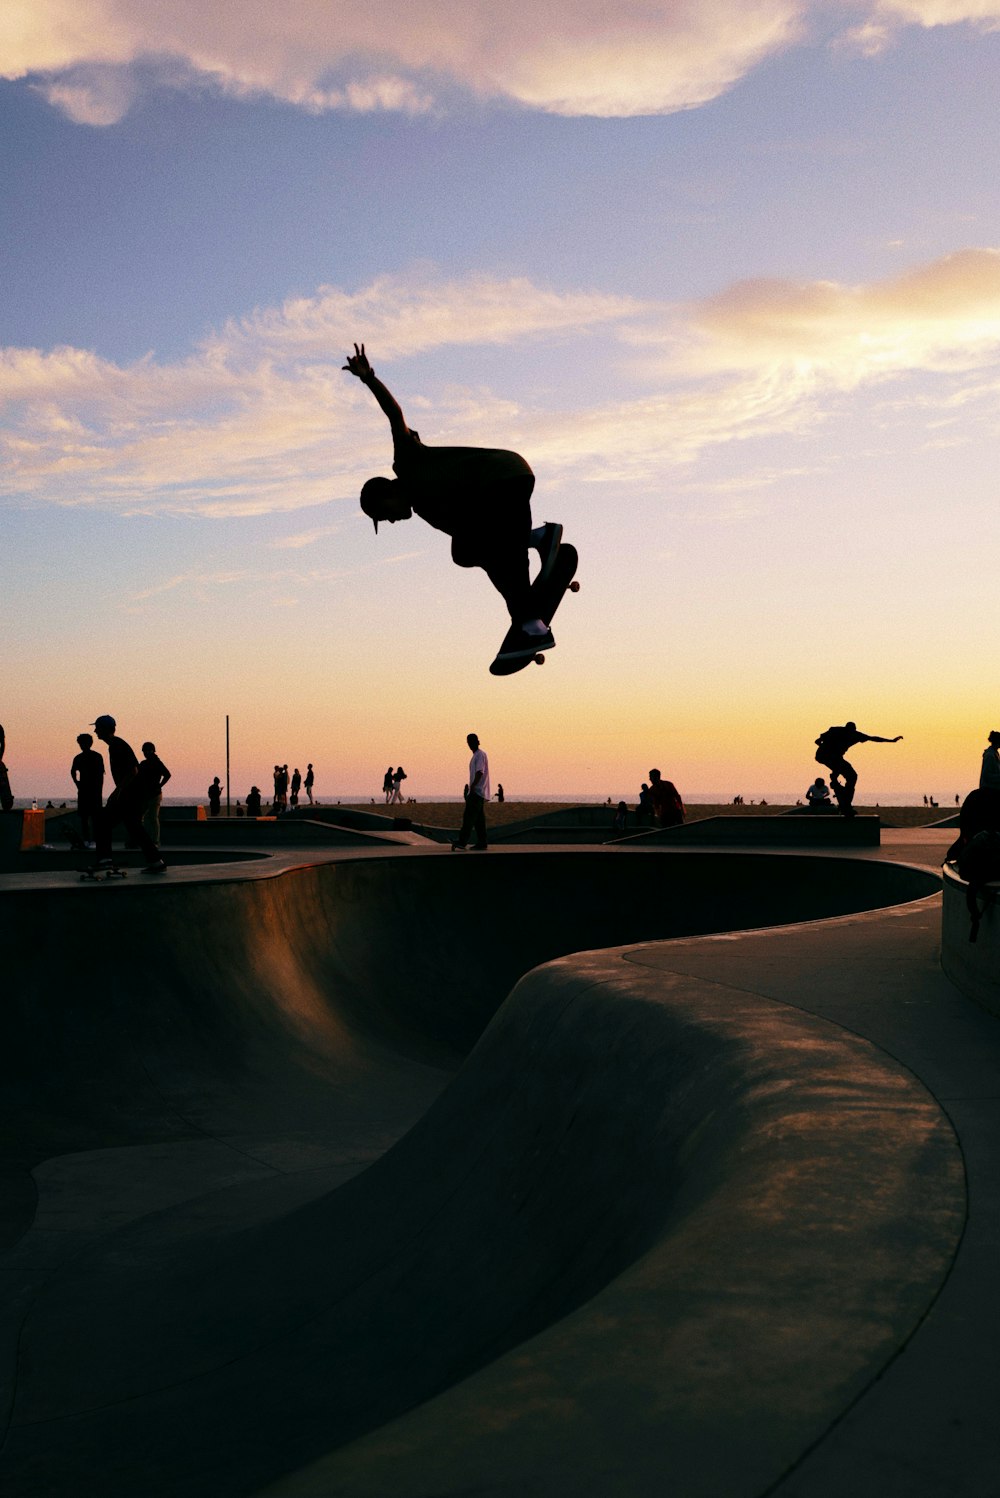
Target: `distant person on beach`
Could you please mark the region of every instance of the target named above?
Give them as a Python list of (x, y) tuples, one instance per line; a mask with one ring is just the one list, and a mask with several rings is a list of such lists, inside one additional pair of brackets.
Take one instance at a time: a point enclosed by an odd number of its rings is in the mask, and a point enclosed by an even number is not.
[(397, 768), (392, 777), (392, 791), (390, 799), (390, 804), (402, 803), (402, 792), (401, 794), (402, 783), (407, 777), (405, 770), (401, 766)]
[(831, 770), (830, 785), (840, 807), (841, 814), (848, 817), (854, 816), (853, 800), (857, 781), (857, 773), (844, 756), (855, 745), (868, 742), (885, 743), (895, 743), (901, 741), (903, 736), (899, 735), (891, 739), (860, 732), (853, 721), (849, 721), (844, 725), (830, 727), (815, 740), (817, 747), (815, 761)]
[(825, 811), (832, 808), (831, 794), (825, 780), (821, 777), (817, 777), (813, 783), (809, 786), (805, 794), (805, 800), (810, 811)]
[(149, 792), (149, 778), (138, 778), (139, 763), (130, 745), (116, 734), (116, 721), (111, 715), (102, 715), (93, 724), (97, 737), (107, 745), (109, 766), (114, 788), (98, 820), (97, 853), (99, 867), (113, 867), (112, 838), (115, 827), (124, 823), (127, 841), (140, 846), (147, 860), (146, 873), (161, 873), (167, 868), (159, 849), (142, 824), (142, 818)]
[(148, 834), (158, 846), (160, 839), (160, 811), (162, 803), (162, 790), (171, 777), (171, 773), (157, 755), (155, 745), (149, 740), (142, 744), (143, 759), (140, 763), (137, 773), (137, 778), (144, 790), (148, 789), (149, 796), (143, 816), (143, 824)]
[(207, 792), (209, 803), (209, 813), (211, 817), (219, 817), (221, 810), (221, 802), (222, 788), (219, 777), (217, 775), (209, 786)]
[(0, 810), (8, 813), (14, 809), (14, 800), (11, 790), (7, 768), (4, 762), (6, 745), (4, 727), (0, 724)]
[(103, 756), (93, 748), (93, 736), (87, 733), (80, 733), (76, 740), (80, 750), (71, 763), (71, 778), (77, 790), (77, 809), (81, 826), (81, 834), (85, 847), (91, 849), (96, 847), (97, 826), (103, 807), (103, 786), (105, 767)]
[(511, 451), (473, 447), (424, 446), (417, 432), (409, 428), (399, 404), (372, 369), (362, 343), (343, 367), (368, 387), (390, 423), (395, 479), (370, 478), (361, 489), (360, 506), (377, 528), (380, 521), (392, 523), (417, 516), (452, 537), (451, 557), (459, 567), (481, 567), (504, 600), (512, 622), (520, 631), (500, 660), (530, 656), (553, 647), (555, 642), (547, 623), (533, 614), (529, 577), (529, 550), (537, 550), (540, 560), (539, 580), (550, 576), (562, 536), (562, 525), (551, 522), (533, 528), (530, 502), (535, 480), (526, 459)]
[(485, 807), (491, 797), (489, 766), (487, 754), (481, 747), (478, 736), (470, 732), (466, 740), (472, 755), (469, 767), (469, 779), (466, 789), (464, 814), (457, 841), (452, 844), (453, 850), (467, 850), (470, 834), (475, 833), (476, 841), (472, 846), (475, 851), (484, 851), (487, 847), (487, 835), (485, 815)]
[(388, 804), (393, 793), (393, 768), (391, 765), (387, 767), (383, 780), (383, 791), (385, 803)]
[(315, 780), (313, 766), (311, 763), (307, 765), (307, 771), (303, 782), (303, 786), (310, 806), (314, 805), (313, 790)]
[(649, 793), (655, 822), (662, 827), (669, 827), (682, 824), (685, 818), (685, 809), (679, 793), (671, 781), (663, 779), (659, 769), (653, 768), (648, 772), (650, 778)]
[(291, 781), (291, 788), (290, 803), (292, 808), (297, 808), (302, 779), (299, 769), (296, 767), (293, 771)]
[(502, 783), (498, 783), (496, 798), (498, 804), (504, 804), (504, 788)]

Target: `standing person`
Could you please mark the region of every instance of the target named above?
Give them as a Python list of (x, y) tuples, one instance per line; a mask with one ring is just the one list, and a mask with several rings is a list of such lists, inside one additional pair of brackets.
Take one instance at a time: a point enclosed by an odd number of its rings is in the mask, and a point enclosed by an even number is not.
[(7, 812), (13, 810), (14, 800), (11, 790), (7, 768), (4, 762), (5, 752), (5, 733), (2, 725), (0, 725), (0, 810)]
[(77, 807), (81, 825), (81, 833), (86, 849), (96, 848), (97, 825), (103, 808), (103, 786), (105, 767), (103, 756), (93, 748), (93, 737), (86, 733), (80, 733), (76, 740), (80, 750), (71, 763), (71, 778), (77, 790)]
[(477, 851), (484, 851), (488, 847), (485, 814), (485, 808), (491, 796), (489, 766), (487, 754), (480, 746), (477, 734), (471, 733), (467, 737), (467, 743), (472, 755), (469, 767), (469, 778), (463, 820), (457, 841), (451, 845), (454, 850), (467, 850), (470, 832), (475, 832), (476, 841), (472, 848)]
[(311, 763), (307, 765), (307, 770), (303, 784), (308, 800), (310, 806), (314, 805), (313, 790), (315, 780), (313, 766)]
[(499, 804), (503, 804), (505, 797), (504, 788), (502, 783), (498, 783), (496, 798)]
[(404, 769), (400, 765), (394, 773), (392, 777), (392, 792), (389, 804), (402, 803), (401, 785), (404, 779), (408, 778)]
[(388, 804), (393, 793), (393, 769), (391, 765), (387, 767), (383, 780), (383, 791), (385, 803)]
[(679, 793), (671, 781), (662, 779), (660, 770), (656, 768), (649, 770), (650, 783), (649, 788), (649, 797), (654, 820), (660, 827), (669, 827), (682, 824), (685, 819), (685, 809)]
[(279, 767), (278, 788), (281, 811), (287, 811), (288, 807), (289, 777), (289, 772), (287, 763)]
[(651, 824), (654, 819), (652, 802), (649, 784), (646, 782), (642, 782), (636, 810), (637, 825), (642, 825), (646, 818)]
[(847, 751), (856, 744), (867, 742), (894, 743), (901, 741), (902, 735), (889, 739), (860, 732), (853, 721), (849, 721), (843, 726), (831, 726), (815, 740), (817, 747), (815, 761), (831, 771), (830, 784), (843, 816), (852, 817), (856, 814), (853, 807), (854, 794), (857, 781), (857, 773), (844, 757)]
[(118, 824), (124, 824), (128, 841), (139, 844), (147, 860), (146, 873), (161, 873), (167, 868), (158, 848), (142, 824), (142, 816), (149, 793), (147, 778), (138, 779), (139, 764), (130, 745), (116, 734), (116, 721), (111, 715), (100, 715), (93, 725), (98, 738), (107, 744), (109, 766), (115, 788), (110, 795), (99, 820), (97, 842), (98, 867), (112, 867), (112, 833)]
[(148, 834), (158, 846), (160, 839), (160, 810), (162, 803), (162, 790), (171, 777), (171, 773), (156, 754), (155, 745), (149, 740), (142, 744), (143, 761), (139, 765), (137, 777), (143, 785), (149, 789), (149, 796), (143, 816), (143, 824)]
[(991, 730), (988, 735), (988, 744), (982, 755), (982, 764), (979, 785), (978, 789), (1000, 793), (1000, 730)]
[(416, 515), (452, 538), (451, 558), (461, 567), (481, 567), (504, 600), (513, 625), (520, 633), (498, 660), (516, 659), (550, 649), (556, 644), (547, 623), (533, 614), (529, 577), (529, 550), (538, 550), (541, 564), (537, 582), (550, 576), (562, 536), (562, 525), (550, 522), (533, 529), (530, 502), (535, 480), (529, 464), (517, 453), (499, 449), (424, 446), (417, 432), (409, 428), (399, 404), (373, 371), (363, 346), (357, 346), (343, 367), (367, 386), (390, 423), (395, 479), (370, 478), (361, 489), (360, 506), (378, 530), (379, 520), (394, 523)]
[(291, 790), (290, 803), (292, 808), (297, 808), (302, 779), (299, 769), (296, 767), (293, 771), (291, 782)]
[(247, 816), (256, 818), (261, 815), (261, 793), (259, 788), (253, 785), (246, 798), (246, 810)]
[(217, 775), (209, 786), (207, 792), (209, 803), (209, 813), (211, 817), (219, 817), (221, 810), (221, 801), (222, 787), (220, 783), (220, 779)]

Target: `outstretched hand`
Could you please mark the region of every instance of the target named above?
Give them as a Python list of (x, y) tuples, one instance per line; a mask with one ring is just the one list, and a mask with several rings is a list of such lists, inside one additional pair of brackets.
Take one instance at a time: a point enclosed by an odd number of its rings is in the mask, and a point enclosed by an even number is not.
[(370, 377), (374, 372), (366, 355), (364, 344), (359, 345), (354, 343), (355, 355), (347, 355), (347, 361), (342, 368), (363, 381)]

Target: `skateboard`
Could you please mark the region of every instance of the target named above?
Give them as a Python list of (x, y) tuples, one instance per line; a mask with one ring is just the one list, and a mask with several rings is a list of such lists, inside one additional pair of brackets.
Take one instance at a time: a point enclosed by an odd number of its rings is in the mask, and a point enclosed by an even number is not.
[(110, 868), (94, 868), (82, 869), (78, 871), (81, 880), (87, 882), (103, 882), (113, 879), (123, 879), (127, 877), (127, 870), (114, 866)]
[(853, 807), (853, 795), (851, 790), (847, 785), (837, 781), (831, 776), (830, 785), (840, 813), (843, 817), (854, 817), (856, 813)]
[[(535, 581), (530, 590), (531, 608), (549, 626), (567, 591), (578, 592), (581, 586), (575, 579), (579, 556), (574, 546), (564, 543), (559, 546), (551, 573), (544, 582)], [(490, 673), (497, 676), (513, 675), (533, 663), (541, 665), (546, 661), (544, 653), (529, 654), (510, 660), (501, 661), (499, 657), (509, 643), (520, 637), (520, 630), (511, 626), (501, 643), (497, 656), (489, 667)]]

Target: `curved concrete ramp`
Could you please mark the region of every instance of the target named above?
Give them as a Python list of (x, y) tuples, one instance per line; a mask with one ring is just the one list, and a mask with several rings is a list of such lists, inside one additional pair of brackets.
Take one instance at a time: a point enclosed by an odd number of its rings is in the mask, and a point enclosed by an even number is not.
[[(258, 879), (5, 895), (1, 929), (10, 970), (2, 1050), (10, 1252), (1, 1263), (11, 1307), (4, 1367), (10, 1415), (0, 1485), (11, 1498), (79, 1493), (99, 1467), (102, 1496), (288, 1493), (660, 1493), (675, 1475), (683, 1494), (760, 1493), (825, 1430), (910, 1334), (946, 1272), (962, 1221), (961, 1166), (944, 1116), (907, 1072), (838, 1027), (734, 987), (671, 975), (645, 963), (643, 946), (566, 957), (511, 983), (544, 959), (616, 933), (618, 942), (845, 912), (929, 893), (938, 881), (918, 870), (858, 861), (705, 854), (514, 854), (474, 861), (404, 852)], [(545, 891), (551, 915), (523, 922), (525, 881)]]

